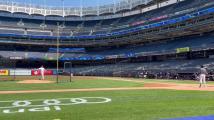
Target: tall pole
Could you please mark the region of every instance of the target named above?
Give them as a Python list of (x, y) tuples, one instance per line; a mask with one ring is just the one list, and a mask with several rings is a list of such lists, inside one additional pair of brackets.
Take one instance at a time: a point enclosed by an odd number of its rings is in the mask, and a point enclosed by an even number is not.
[(65, 9), (64, 0), (62, 0), (63, 12), (63, 17), (65, 17)]
[(57, 58), (57, 83), (59, 83), (59, 40), (60, 32), (59, 23), (57, 23), (57, 54), (56, 52)]
[(114, 13), (116, 13), (116, 0), (112, 1), (114, 2)]
[(81, 11), (80, 15), (82, 18), (83, 12), (83, 4), (82, 6), (83, 2), (82, 0), (80, 2)]

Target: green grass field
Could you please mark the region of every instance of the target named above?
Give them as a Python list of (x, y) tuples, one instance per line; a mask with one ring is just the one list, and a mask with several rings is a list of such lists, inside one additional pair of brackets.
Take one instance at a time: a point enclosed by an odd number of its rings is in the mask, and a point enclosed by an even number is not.
[[(55, 110), (54, 106), (50, 106), (49, 110), (45, 111), (42, 111), (44, 106), (30, 107), (4, 108), (0, 108), (0, 120), (159, 120), (165, 118), (173, 118), (190, 116), (213, 115), (214, 113), (214, 96), (213, 92), (197, 91), (187, 91), (165, 90), (121, 90), (117, 91), (105, 91), (83, 92), (75, 92), (53, 93), (9, 94), (0, 94), (0, 107), (11, 106), (16, 101), (31, 100), (42, 99), (38, 101), (32, 102), (32, 104), (36, 104), (43, 105), (42, 101), (47, 99), (68, 98), (95, 97), (103, 97), (111, 99), (111, 101), (106, 103), (96, 104), (76, 104), (65, 106), (59, 106), (61, 110)], [(49, 84), (17, 84), (16, 81), (10, 81), (0, 82), (0, 91), (13, 90), (42, 90), (65, 89), (90, 88), (107, 88), (130, 87), (143, 87), (144, 83), (153, 82), (157, 82), (157, 80), (144, 80), (144, 82), (118, 81), (101, 78), (92, 78), (76, 77), (72, 83), (63, 83), (57, 84), (53, 83)], [(161, 82), (171, 82), (180, 84), (183, 83), (192, 84), (190, 83), (196, 84), (196, 81), (177, 81), (161, 80)], [(34, 109), (41, 110), (40, 112), (33, 112), (28, 110), (33, 108)], [(16, 113), (20, 109), (24, 109), (24, 112)], [(5, 110), (12, 112), (13, 113), (4, 113)], [(127, 79), (130, 80), (137, 80), (142, 81), (141, 79)], [(49, 76), (48, 80), (53, 80), (53, 78)], [(11, 101), (9, 102), (1, 102), (3, 101)]]
[[(19, 81), (8, 81), (0, 82), (0, 91), (17, 90), (46, 90), (65, 89), (72, 89), (89, 88), (109, 88), (128, 87), (142, 87), (143, 85), (143, 83), (139, 83), (124, 81), (106, 80), (104, 79), (100, 80), (96, 78), (78, 77), (76, 77), (72, 78), (72, 82), (69, 82), (69, 77), (64, 77), (66, 76), (62, 77), (59, 79), (64, 81), (63, 82), (58, 84), (54, 83), (46, 84), (20, 84), (16, 83)], [(23, 80), (35, 79), (35, 77), (29, 77), (23, 78), (25, 77), (20, 77), (16, 79), (18, 80), (25, 79)], [(56, 82), (56, 78), (50, 76), (45, 79)], [(65, 80), (68, 80), (66, 83)]]

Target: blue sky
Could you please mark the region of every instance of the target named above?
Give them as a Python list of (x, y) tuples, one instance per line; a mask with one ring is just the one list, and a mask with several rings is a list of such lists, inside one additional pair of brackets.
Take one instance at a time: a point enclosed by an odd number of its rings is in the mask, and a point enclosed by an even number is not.
[[(81, 6), (81, 2), (83, 6), (94, 6), (106, 4), (109, 4), (120, 1), (121, 0), (64, 0), (64, 5), (67, 6), (77, 7)], [(20, 3), (28, 3), (37, 4), (44, 5), (44, 4), (48, 6), (58, 6), (58, 7), (62, 6), (62, 0), (0, 0), (1, 1), (19, 2)]]

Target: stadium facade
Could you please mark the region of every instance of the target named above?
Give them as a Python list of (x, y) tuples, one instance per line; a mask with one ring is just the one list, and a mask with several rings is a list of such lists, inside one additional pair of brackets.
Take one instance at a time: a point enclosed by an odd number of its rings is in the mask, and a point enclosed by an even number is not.
[[(157, 71), (167, 70), (172, 71), (179, 71), (187, 73), (190, 71), (195, 71), (198, 66), (205, 64), (212, 70), (213, 45), (214, 15), (214, 0), (127, 0), (114, 4), (94, 7), (69, 8), (65, 7), (59, 8), (45, 7), (30, 5), (22, 5), (15, 3), (0, 3), (0, 53), (0, 57), (6, 59), (17, 59), (17, 67), (38, 67), (39, 64), (44, 64), (49, 67), (55, 67), (56, 55), (56, 48), (57, 38), (61, 47), (59, 48), (61, 68), (64, 62), (72, 62), (74, 66), (86, 66), (82, 68), (76, 68), (76, 73), (84, 75), (118, 75), (116, 74), (133, 76), (144, 70)], [(132, 75), (130, 71), (134, 72)]]

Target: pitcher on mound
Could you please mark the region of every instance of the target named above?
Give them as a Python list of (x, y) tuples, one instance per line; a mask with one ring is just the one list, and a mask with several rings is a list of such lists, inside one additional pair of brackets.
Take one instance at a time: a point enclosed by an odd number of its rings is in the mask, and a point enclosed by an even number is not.
[(41, 80), (44, 80), (45, 78), (45, 69), (42, 65), (39, 69), (39, 70), (41, 74)]

